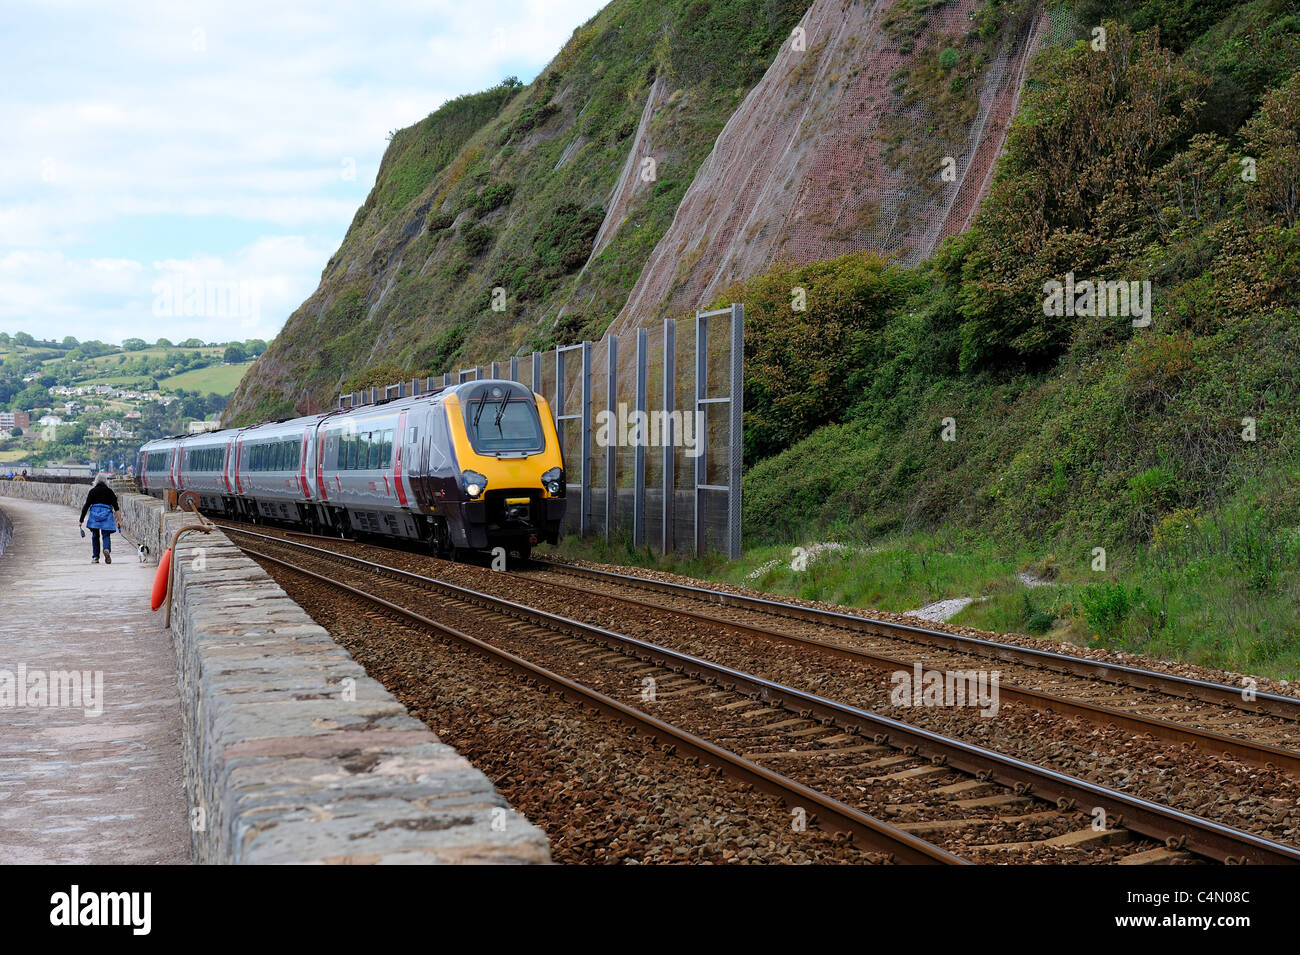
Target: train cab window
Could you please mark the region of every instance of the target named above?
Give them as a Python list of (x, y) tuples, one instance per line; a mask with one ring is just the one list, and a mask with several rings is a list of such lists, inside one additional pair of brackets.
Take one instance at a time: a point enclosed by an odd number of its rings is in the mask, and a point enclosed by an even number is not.
[(501, 387), (493, 387), (490, 391), (486, 388), (466, 401), (463, 408), (466, 427), (471, 443), (477, 452), (487, 454), (541, 450), (544, 444), (540, 421), (535, 404), (530, 398), (512, 391), (502, 393)]

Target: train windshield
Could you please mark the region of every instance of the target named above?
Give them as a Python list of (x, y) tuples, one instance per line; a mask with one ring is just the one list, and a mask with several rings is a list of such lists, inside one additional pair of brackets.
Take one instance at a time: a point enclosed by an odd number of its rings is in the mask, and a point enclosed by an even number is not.
[(463, 403), (467, 433), (476, 452), (489, 455), (494, 454), (540, 451), (544, 443), (539, 417), (534, 403), (529, 396), (497, 387), (480, 391)]

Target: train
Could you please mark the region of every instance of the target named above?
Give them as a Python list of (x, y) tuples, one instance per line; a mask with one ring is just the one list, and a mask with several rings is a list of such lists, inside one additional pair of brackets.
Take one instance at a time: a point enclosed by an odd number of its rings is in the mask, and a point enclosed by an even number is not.
[(566, 484), (562, 451), (548, 402), (522, 384), (506, 379), (482, 379), (448, 386), (430, 393), (249, 426), (148, 441), (138, 451), (135, 471), (143, 492), (159, 498), (188, 490), (197, 495), (202, 512), (248, 522), (282, 524), (321, 535), (370, 535), (419, 543), (439, 556), (455, 558), (463, 552), (504, 550), (511, 559), (528, 560), (535, 543), (557, 544), (565, 512)]

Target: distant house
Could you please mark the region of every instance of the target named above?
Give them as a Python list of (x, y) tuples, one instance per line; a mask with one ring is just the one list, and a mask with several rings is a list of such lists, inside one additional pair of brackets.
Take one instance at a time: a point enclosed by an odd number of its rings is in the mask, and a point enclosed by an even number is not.
[(107, 419), (94, 428), (89, 429), (90, 434), (95, 437), (106, 439), (122, 439), (135, 437), (133, 432), (124, 429), (120, 421), (113, 419)]
[(15, 428), (26, 429), (30, 427), (30, 416), (28, 412), (19, 411), (17, 412), (0, 412), (0, 430), (8, 431)]

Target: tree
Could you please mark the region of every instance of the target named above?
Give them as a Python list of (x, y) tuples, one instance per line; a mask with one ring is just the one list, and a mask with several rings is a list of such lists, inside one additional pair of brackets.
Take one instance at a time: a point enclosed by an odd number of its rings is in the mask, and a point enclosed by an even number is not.
[(166, 338), (158, 338), (155, 344), (155, 347), (169, 349), (174, 347), (172, 342)]
[(12, 337), (15, 344), (22, 346), (32, 346), (35, 342), (33, 336), (25, 332), (18, 332)]
[(34, 383), (25, 388), (14, 397), (11, 403), (13, 410), (28, 411), (40, 407), (49, 406), (49, 395), (46, 389)]
[(203, 348), (203, 343), (200, 339), (191, 337), (186, 339), (179, 343), (179, 347), (188, 349)]
[(251, 357), (258, 357), (266, 351), (268, 346), (266, 341), (259, 339), (249, 339), (244, 344), (247, 354)]
[(225, 350), (223, 356), (223, 361), (230, 363), (238, 363), (246, 361), (248, 356), (242, 344), (236, 343), (231, 343)]
[(79, 343), (77, 339), (73, 336), (69, 335), (64, 337), (62, 340), (62, 346), (66, 349), (72, 349), (77, 347)]
[(141, 351), (148, 347), (148, 343), (144, 339), (134, 337), (125, 339), (122, 344), (123, 349), (127, 351)]

